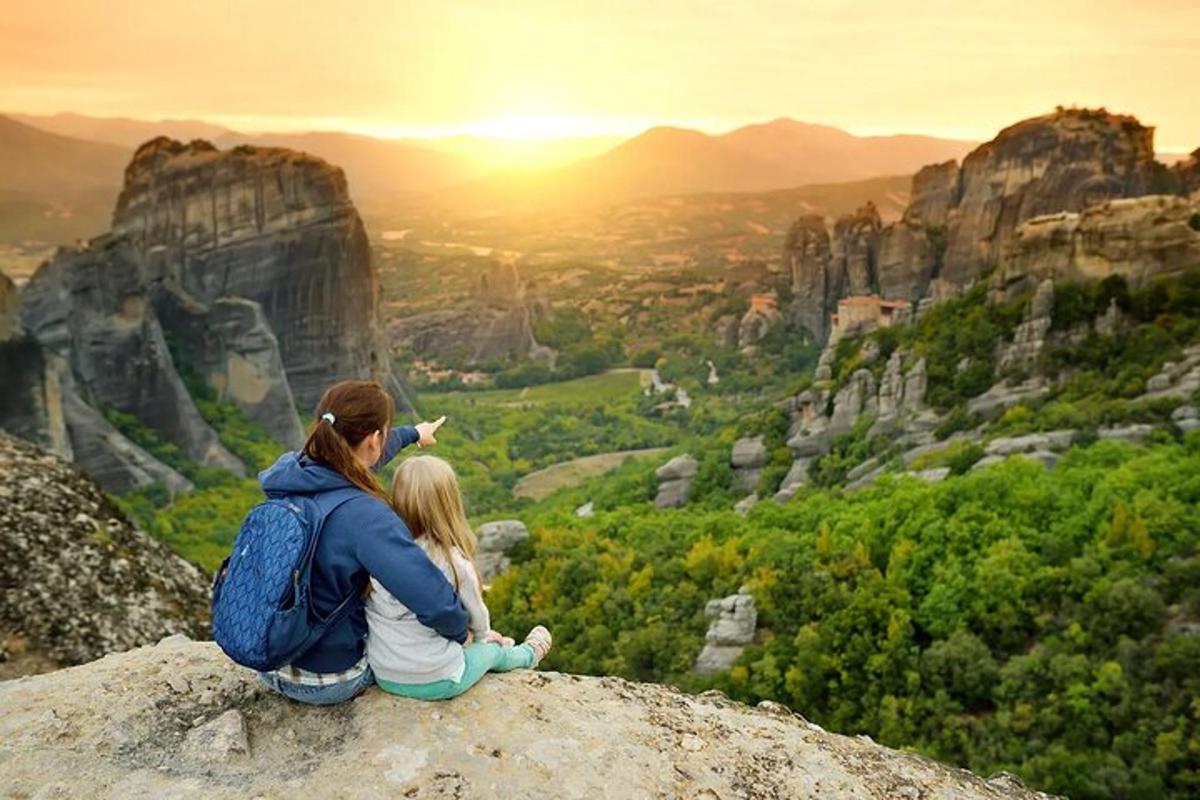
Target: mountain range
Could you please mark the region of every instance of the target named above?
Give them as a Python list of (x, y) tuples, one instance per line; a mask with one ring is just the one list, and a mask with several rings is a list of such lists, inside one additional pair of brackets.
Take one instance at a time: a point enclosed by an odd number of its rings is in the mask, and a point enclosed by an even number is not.
[[(656, 127), (623, 142), (601, 137), (570, 143), (579, 152), (599, 153), (554, 169), (496, 171), (497, 160), (519, 160), (531, 147), (458, 136), (427, 140), (378, 138), (343, 132), (245, 134), (197, 120), (150, 121), (65, 114), (46, 116), (16, 114), (0, 118), (0, 189), (56, 197), (84, 186), (118, 186), (122, 167), (135, 146), (160, 134), (182, 139), (205, 138), (222, 148), (243, 144), (279, 146), (311, 153), (345, 169), (355, 201), (369, 207), (434, 192), (441, 201), (457, 203), (568, 202), (614, 202), (641, 197), (708, 192), (746, 192), (789, 188), (809, 183), (847, 181), (882, 175), (910, 174), (924, 164), (963, 156), (973, 143), (920, 136), (859, 137), (835, 128), (782, 119), (714, 135), (684, 128)], [(487, 146), (500, 154), (489, 161), (478, 154)], [(547, 148), (565, 148), (565, 143), (552, 143)]]

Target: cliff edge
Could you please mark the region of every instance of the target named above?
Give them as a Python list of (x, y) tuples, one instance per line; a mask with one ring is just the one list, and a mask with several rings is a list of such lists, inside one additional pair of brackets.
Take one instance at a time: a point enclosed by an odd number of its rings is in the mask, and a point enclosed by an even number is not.
[(329, 708), (301, 706), (269, 693), (251, 672), (232, 664), (215, 645), (173, 636), (157, 644), (59, 672), (0, 683), (0, 782), (9, 796), (26, 797), (385, 798), (753, 798), (757, 800), (815, 798), (1005, 800), (1044, 798), (1005, 776), (986, 781), (968, 772), (888, 749), (865, 739), (830, 734), (775, 705), (751, 709), (717, 695), (687, 696), (667, 687), (545, 672), (520, 672), (488, 676), (467, 695), (446, 703), (424, 703), (392, 697), (375, 688), (351, 703)]

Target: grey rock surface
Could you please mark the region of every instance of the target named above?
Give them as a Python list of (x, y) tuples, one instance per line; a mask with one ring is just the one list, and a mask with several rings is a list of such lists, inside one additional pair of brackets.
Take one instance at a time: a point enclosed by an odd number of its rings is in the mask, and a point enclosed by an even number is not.
[(224, 152), (203, 141), (185, 144), (162, 137), (141, 145), (133, 157), (114, 213), (113, 234), (125, 237), (146, 255), (146, 267), (199, 302), (208, 305), (223, 297), (240, 297), (259, 303), (276, 338), (292, 392), (302, 406), (311, 408), (329, 383), (340, 378), (375, 378), (391, 388), (403, 407), (412, 407), (390, 368), (390, 360), (378, 318), (379, 289), (365, 230), (351, 199), (343, 170), (306, 154), (283, 149), (242, 146)]
[(1147, 424), (1132, 424), (1130, 425), (1102, 428), (1097, 431), (1097, 436), (1101, 439), (1124, 441), (1133, 444), (1144, 444), (1154, 430), (1154, 426)]
[(78, 392), (93, 406), (129, 414), (196, 462), (244, 474), (244, 465), (220, 443), (215, 432), (201, 416), (179, 374), (158, 319), (151, 306), (152, 278), (142, 254), (128, 239), (98, 239), (86, 247), (59, 251), (55, 258), (40, 267), (23, 292), (22, 317), (24, 327), (48, 351), (67, 361)]
[[(693, 697), (663, 686), (532, 670), (489, 675), (463, 696), (444, 703), (423, 703), (386, 694), (376, 687), (343, 706), (321, 708), (292, 703), (268, 692), (254, 673), (232, 664), (214, 645), (173, 637), (157, 645), (110, 657), (82, 667), (6, 684), (0, 691), (0, 736), (6, 792), (25, 797), (202, 798), (209, 800), (300, 797), (358, 800), (391, 797), (495, 799), (512, 797), (615, 798), (787, 798), (791, 800), (886, 800), (913, 796), (928, 800), (1043, 800), (1010, 778), (992, 781), (860, 738), (831, 734), (776, 705), (753, 709), (713, 693)], [(230, 750), (224, 759), (202, 758), (188, 745), (188, 733), (232, 711), (243, 717), (249, 751)], [(179, 694), (166, 683), (169, 676), (181, 679), (189, 689)]]
[(1017, 228), (1005, 249), (995, 281), (1009, 297), (1039, 281), (1070, 281), (1099, 280), (1115, 274), (1124, 277), (1132, 288), (1137, 288), (1156, 278), (1176, 276), (1200, 263), (1200, 233), (1189, 224), (1194, 214), (1200, 213), (1200, 196), (1190, 198), (1166, 195), (1150, 195), (1134, 198), (1115, 199), (1089, 207), (1029, 219)]
[(695, 458), (688, 454), (684, 454), (670, 459), (667, 463), (657, 469), (655, 475), (660, 480), (666, 480), (688, 478), (694, 477), (698, 473), (699, 463)]
[[(25, 657), (45, 666), (77, 664), (154, 641), (177, 631), (199, 637), (207, 634), (209, 580), (200, 569), (175, 555), (162, 543), (136, 530), (110, 503), (98, 486), (68, 463), (18, 439), (0, 433), (0, 539), (6, 557), (0, 561), (0, 646), (18, 639)], [(0, 664), (0, 675), (21, 674), (25, 669), (19, 664)]]
[(948, 219), (946, 252), (940, 277), (963, 286), (998, 261), (1022, 222), (1042, 215), (1059, 212), (1078, 212), (1109, 199), (1142, 195), (1148, 190), (1155, 168), (1153, 132), (1132, 117), (1110, 114), (1101, 110), (1067, 109), (1012, 125), (965, 157), (959, 176), (957, 197)]
[(488, 582), (510, 565), (509, 552), (516, 544), (529, 538), (530, 534), (526, 525), (518, 520), (501, 520), (481, 524), (476, 531), (478, 546), (476, 562), (482, 580)]
[(297, 450), (304, 444), (305, 436), (280, 354), (278, 342), (259, 303), (242, 298), (220, 298), (206, 307), (173, 292), (161, 291), (156, 296), (159, 316), (165, 329), (173, 338), (190, 367), (202, 377), (218, 398), (235, 404), (254, 422), (287, 448)]
[(991, 440), (984, 448), (987, 455), (993, 455), (1006, 456), (1014, 453), (1038, 450), (1064, 450), (1068, 448), (1076, 436), (1076, 430), (1057, 430), (1030, 434), (1014, 437), (1002, 437)]
[(727, 670), (736, 661), (744, 647), (753, 642), (757, 621), (757, 613), (754, 598), (744, 586), (737, 594), (709, 601), (705, 608), (705, 616), (712, 620), (705, 637), (705, 645), (694, 664), (694, 671), (701, 675), (710, 675)]

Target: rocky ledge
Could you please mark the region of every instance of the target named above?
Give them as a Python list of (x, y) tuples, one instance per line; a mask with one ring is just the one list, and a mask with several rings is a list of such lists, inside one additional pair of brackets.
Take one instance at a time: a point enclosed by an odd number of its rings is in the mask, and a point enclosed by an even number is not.
[(148, 644), (174, 632), (200, 636), (207, 632), (208, 580), (199, 568), (173, 554), (165, 545), (135, 529), (108, 501), (99, 488), (72, 466), (21, 441), (0, 433), (0, 543), (5, 557), (0, 560), (0, 678), (89, 661), (110, 652)]
[(521, 797), (598, 798), (816, 798), (1029, 799), (1043, 797), (1004, 775), (990, 780), (860, 739), (831, 734), (774, 704), (751, 708), (712, 694), (689, 696), (665, 687), (544, 672), (519, 672), (489, 676), (467, 695), (444, 704), (397, 699), (374, 688), (353, 702), (333, 708), (303, 707), (270, 694), (250, 672), (230, 663), (215, 645), (174, 636), (157, 644), (56, 673), (0, 683), (0, 785), (17, 797), (228, 798), (338, 797), (479, 798)]

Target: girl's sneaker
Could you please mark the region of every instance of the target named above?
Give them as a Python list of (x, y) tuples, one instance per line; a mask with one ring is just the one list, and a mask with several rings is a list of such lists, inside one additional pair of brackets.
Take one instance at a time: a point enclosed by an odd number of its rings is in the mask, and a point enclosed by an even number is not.
[(534, 655), (534, 660), (531, 668), (536, 667), (544, 658), (548, 653), (552, 646), (552, 638), (550, 632), (544, 626), (538, 625), (532, 629), (525, 638), (524, 643), (530, 647)]

